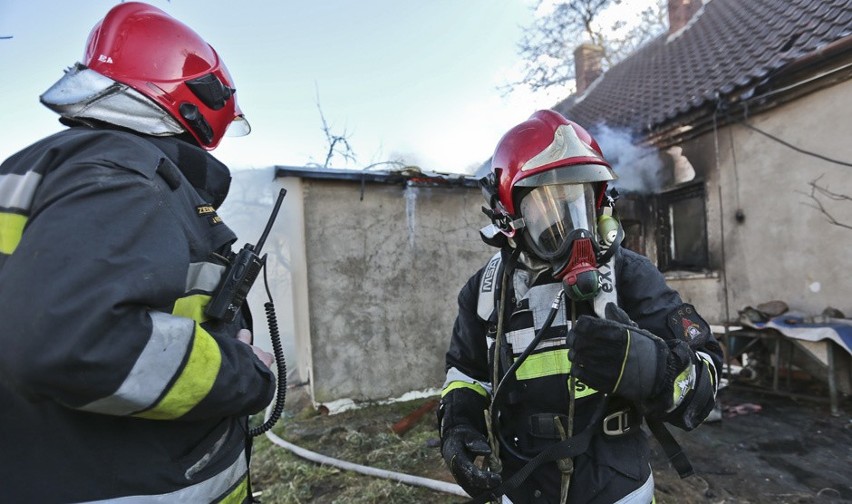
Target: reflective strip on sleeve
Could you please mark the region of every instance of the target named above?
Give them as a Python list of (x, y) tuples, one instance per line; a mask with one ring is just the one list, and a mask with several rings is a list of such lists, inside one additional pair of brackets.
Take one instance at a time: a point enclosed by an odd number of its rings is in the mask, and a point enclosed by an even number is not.
[(215, 290), (219, 283), (222, 275), (226, 268), (222, 265), (206, 262), (198, 262), (189, 264), (186, 282), (185, 292), (200, 291), (211, 293)]
[(27, 216), (23, 215), (5, 212), (0, 212), (0, 253), (10, 255), (14, 252), (21, 240), (24, 228), (27, 222)]
[(185, 296), (176, 300), (172, 311), (173, 315), (189, 318), (198, 323), (205, 323), (209, 318), (203, 313), (220, 281), (222, 275), (226, 268), (222, 265), (208, 262), (197, 262), (189, 264), (185, 287)]
[(187, 318), (199, 323), (207, 322), (208, 317), (203, 313), (212, 296), (204, 294), (196, 294), (183, 297), (175, 301), (172, 313), (174, 315)]
[(674, 380), (673, 389), (673, 406), (667, 411), (672, 411), (680, 405), (688, 393), (695, 388), (696, 376), (696, 369), (694, 364), (690, 363)]
[(713, 360), (710, 355), (704, 352), (698, 351), (696, 353), (699, 358), (703, 361), (708, 370), (710, 374), (711, 380), (711, 384), (714, 391), (714, 398), (717, 387), (717, 372), (715, 364)]
[(22, 175), (16, 174), (4, 174), (0, 175), (0, 207), (9, 209), (14, 208), (24, 210), (30, 210), (33, 198), (37, 188), (42, 180), (42, 175), (31, 171)]
[(209, 333), (195, 322), (195, 331), (188, 359), (182, 370), (162, 400), (151, 409), (134, 415), (138, 417), (150, 419), (173, 419), (178, 418), (186, 413), (204, 399), (212, 388), (221, 366), (222, 356), (218, 345)]
[(127, 415), (148, 408), (162, 395), (184, 360), (193, 336), (194, 326), (193, 321), (158, 312), (151, 312), (152, 332), (149, 341), (139, 356), (130, 372), (114, 394), (85, 405), (80, 409), (99, 413), (117, 415)]
[(459, 388), (468, 388), (485, 397), (491, 396), (491, 384), (487, 382), (483, 382), (475, 379), (467, 375), (456, 368), (453, 367), (448, 370), (446, 379), (443, 386), (441, 396), (443, 397), (452, 390)]
[(129, 496), (89, 502), (89, 504), (104, 504), (108, 503), (121, 504), (159, 504), (184, 503), (206, 503), (215, 502), (221, 504), (232, 504), (244, 502), (247, 496), (247, 465), (245, 455), (241, 452), (233, 464), (218, 474), (199, 483), (166, 494)]

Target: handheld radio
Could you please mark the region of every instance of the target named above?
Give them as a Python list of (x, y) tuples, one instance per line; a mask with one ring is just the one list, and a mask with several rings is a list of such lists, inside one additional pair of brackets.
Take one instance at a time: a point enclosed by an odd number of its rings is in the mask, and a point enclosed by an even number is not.
[(230, 262), (226, 269), (218, 286), (205, 310), (205, 315), (211, 318), (231, 322), (235, 319), (246, 297), (258, 275), (266, 262), (266, 255), (260, 256), (260, 252), (265, 242), (281, 206), (286, 190), (282, 188), (263, 232), (256, 245), (245, 244)]

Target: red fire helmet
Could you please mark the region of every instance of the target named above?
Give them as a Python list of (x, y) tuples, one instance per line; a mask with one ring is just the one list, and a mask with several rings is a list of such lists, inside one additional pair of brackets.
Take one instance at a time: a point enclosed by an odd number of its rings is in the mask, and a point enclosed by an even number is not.
[(581, 126), (552, 110), (541, 110), (536, 112), (527, 120), (510, 129), (499, 141), (491, 161), (491, 172), (482, 183), (485, 194), (496, 217), (504, 222), (506, 226), (500, 226), (503, 233), (510, 237), (514, 236), (514, 229), (508, 224), (513, 220), (520, 217), (517, 206), (526, 189), (543, 186), (561, 184), (592, 184), (594, 188), (595, 207), (599, 210), (603, 202), (607, 181), (617, 179), (594, 138)]
[(231, 133), (246, 134), (249, 129), (237, 104), (232, 77), (214, 49), (190, 28), (158, 8), (139, 2), (127, 2), (115, 6), (92, 30), (88, 38), (83, 65), (113, 80), (127, 85), (146, 96), (163, 108), (189, 132), (204, 149), (211, 150), (217, 146), (229, 126), (242, 130)]

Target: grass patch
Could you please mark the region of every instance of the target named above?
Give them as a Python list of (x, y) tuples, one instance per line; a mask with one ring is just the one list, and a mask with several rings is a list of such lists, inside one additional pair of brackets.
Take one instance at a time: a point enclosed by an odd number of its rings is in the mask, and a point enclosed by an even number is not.
[[(399, 437), (391, 429), (392, 425), (428, 401), (428, 398), (399, 403), (371, 406), (330, 416), (300, 414), (284, 418), (273, 431), (280, 437), (306, 449), (341, 460), (412, 475), (452, 482), (452, 477), (442, 461), (438, 447), (438, 435), (434, 412), (427, 413), (411, 430)], [(463, 498), (382, 478), (367, 476), (307, 461), (274, 444), (264, 436), (256, 437), (251, 464), (253, 491), (263, 491), (260, 499), (265, 504), (362, 504), (391, 502), (403, 504), (428, 502), (441, 504), (465, 502)]]

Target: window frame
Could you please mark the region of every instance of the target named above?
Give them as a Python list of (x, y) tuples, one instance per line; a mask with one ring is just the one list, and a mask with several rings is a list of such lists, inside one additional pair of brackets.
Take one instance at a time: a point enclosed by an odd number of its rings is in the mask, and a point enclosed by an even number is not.
[[(710, 271), (710, 262), (709, 239), (707, 231), (707, 196), (706, 186), (703, 180), (698, 180), (687, 183), (659, 194), (656, 199), (657, 245), (657, 254), (658, 266), (661, 271)], [(677, 203), (690, 200), (699, 201), (703, 215), (703, 226), (700, 233), (702, 240), (703, 257), (687, 259), (676, 256), (673, 243), (677, 244), (677, 239), (673, 239), (675, 231), (675, 216), (672, 212), (673, 205)]]

